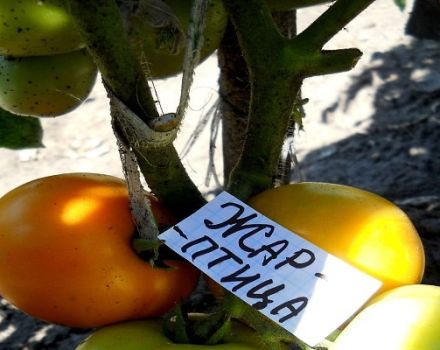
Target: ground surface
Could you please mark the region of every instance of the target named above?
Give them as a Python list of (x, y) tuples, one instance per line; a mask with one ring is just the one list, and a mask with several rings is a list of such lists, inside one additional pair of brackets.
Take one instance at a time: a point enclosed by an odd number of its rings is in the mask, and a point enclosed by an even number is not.
[[(374, 191), (396, 202), (410, 214), (424, 239), (427, 248), (428, 264), (426, 281), (440, 285), (439, 271), (440, 195), (440, 44), (427, 41), (415, 41), (404, 35), (404, 27), (409, 11), (402, 13), (395, 7), (392, 0), (377, 0), (375, 4), (329, 44), (328, 48), (359, 47), (365, 54), (359, 64), (352, 72), (330, 76), (313, 78), (305, 82), (303, 95), (311, 100), (306, 106), (306, 118), (304, 128), (295, 138), (295, 148), (301, 165), (295, 170), (294, 178), (350, 184)], [(21, 184), (37, 177), (73, 171), (106, 173), (121, 176), (118, 154), (109, 123), (109, 114), (104, 90), (98, 82), (89, 99), (78, 109), (65, 117), (44, 121), (45, 135), (45, 149), (14, 152), (0, 149), (0, 195)], [(87, 334), (87, 330), (74, 330), (37, 321), (20, 313), (3, 301), (0, 305), (0, 350), (33, 349), (72, 349)], [(183, 150), (201, 115), (211, 107), (217, 98), (217, 70), (215, 57), (212, 57), (197, 70), (190, 112), (177, 142), (179, 150)], [(205, 184), (209, 130), (208, 125), (184, 160), (190, 174), (204, 191), (214, 188), (216, 183)], [(179, 77), (155, 82), (164, 111), (174, 111), (179, 92)], [(323, 8), (301, 11), (299, 18), (301, 28), (312, 20)], [(217, 161), (217, 172), (221, 175), (221, 163)]]

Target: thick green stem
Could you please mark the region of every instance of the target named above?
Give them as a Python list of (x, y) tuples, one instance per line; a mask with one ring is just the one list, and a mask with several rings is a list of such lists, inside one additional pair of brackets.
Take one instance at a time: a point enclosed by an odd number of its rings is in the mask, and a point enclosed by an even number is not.
[(276, 170), (284, 138), (293, 109), (296, 97), (300, 88), (302, 79), (300, 77), (295, 79), (285, 79), (285, 74), (276, 74), (272, 76), (267, 76), (257, 80), (251, 80), (252, 91), (247, 135), (242, 155), (237, 167), (233, 170), (228, 191), (243, 200), (247, 200), (251, 196), (271, 187)]
[(193, 213), (206, 203), (205, 199), (202, 196), (195, 185), (187, 175), (176, 151), (171, 144), (165, 147), (155, 148), (140, 148), (136, 150), (136, 153), (141, 171), (146, 179), (148, 184), (155, 194), (159, 197), (166, 207), (170, 208), (178, 217), (180, 220)]
[[(303, 33), (291, 40), (284, 37), (278, 32), (270, 14), (270, 10), (264, 0), (223, 0), (237, 34), (242, 52), (248, 67), (251, 86), (251, 96), (248, 119), (248, 127), (241, 157), (231, 174), (228, 189), (230, 193), (245, 201), (251, 196), (272, 186), (283, 141), (303, 79), (310, 76), (339, 72), (351, 69), (360, 57), (361, 51), (354, 49), (331, 51), (322, 51), (322, 46), (360, 12), (374, 0), (339, 0)], [(300, 343), (284, 330), (232, 295), (228, 295), (223, 303), (221, 312), (243, 320), (254, 328), (271, 344), (276, 344), (284, 341)]]
[[(368, 5), (366, 0), (352, 0), (348, 6), (346, 0), (340, 0), (321, 16), (317, 21), (323, 34), (319, 35), (320, 40), (308, 42), (298, 38), (302, 35), (290, 40), (282, 36), (278, 31), (265, 1), (261, 0), (223, 0), (236, 30), (240, 45), (249, 70), (251, 86), (251, 96), (248, 129), (241, 158), (231, 174), (228, 191), (245, 201), (251, 196), (272, 186), (284, 136), (293, 111), (295, 100), (304, 78), (311, 76), (346, 71), (354, 66), (361, 54), (358, 49), (350, 49), (331, 51), (321, 51), (321, 47), (315, 47), (318, 41), (332, 38), (330, 34), (339, 29)], [(316, 27), (314, 22), (305, 32)], [(347, 12), (342, 11), (346, 6)]]
[[(96, 0), (92, 1), (74, 0), (66, 0), (71, 11), (87, 43), (88, 48), (99, 68), (107, 88), (111, 90), (110, 96), (115, 95), (120, 100), (144, 122), (154, 128), (159, 116), (149, 88), (147, 79), (142, 70), (141, 64), (133, 53), (123, 26), (119, 10), (114, 0)], [(190, 214), (205, 203), (204, 199), (187, 174), (176, 151), (171, 143), (158, 146), (140, 146), (142, 140), (133, 140), (129, 135), (125, 135), (136, 154), (140, 169), (152, 191), (172, 210), (181, 215)]]
[[(247, 135), (240, 161), (232, 172), (228, 190), (234, 195), (243, 200), (247, 200), (251, 195), (271, 187), (278, 161), (283, 140), (296, 96), (301, 85), (302, 78), (298, 76), (293, 78), (283, 62), (281, 53), (288, 44), (288, 40), (279, 33), (265, 1), (259, 0), (246, 1), (242, 0), (225, 0), (224, 2), (237, 32), (240, 43), (249, 71), (251, 86), (251, 99)], [(257, 36), (259, 40), (255, 40)]]
[(375, 0), (338, 0), (314, 22), (300, 34), (295, 38), (295, 46), (300, 44), (314, 51), (319, 50), (336, 34), (341, 30), (354, 18), (371, 4)]
[(280, 51), (284, 46), (287, 40), (279, 33), (276, 25), (271, 15), (270, 9), (265, 1), (261, 0), (249, 0), (245, 1), (241, 0), (236, 1), (230, 0), (224, 0), (224, 4), (236, 29), (237, 33), (248, 68), (251, 75), (255, 70), (266, 71), (274, 67), (270, 60), (274, 57), (273, 55)]
[(154, 101), (143, 74), (141, 65), (136, 59), (130, 47), (122, 22), (119, 10), (114, 0), (96, 0), (92, 1), (74, 0), (68, 0), (70, 9), (87, 43), (89, 51), (94, 58), (97, 65), (106, 84), (118, 98), (122, 101), (143, 120), (149, 121), (158, 117)]

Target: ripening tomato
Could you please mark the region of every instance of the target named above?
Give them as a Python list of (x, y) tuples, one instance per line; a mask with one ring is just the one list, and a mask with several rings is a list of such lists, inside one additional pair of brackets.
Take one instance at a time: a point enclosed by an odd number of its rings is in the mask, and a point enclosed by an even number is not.
[(93, 87), (97, 76), (97, 68), (92, 59), (85, 51), (82, 50), (63, 54), (47, 56), (29, 57), (20, 58), (0, 57), (0, 107), (14, 114), (27, 116), (44, 117), (50, 117), (62, 115), (76, 108), (86, 99)]
[[(166, 260), (168, 268), (154, 267), (139, 258), (132, 248), (131, 242), (135, 229), (130, 212), (126, 185), (123, 181), (110, 176), (84, 173), (58, 175), (35, 180), (14, 189), (0, 199), (0, 294), (11, 303), (30, 315), (51, 322), (74, 327), (95, 327), (131, 319), (160, 316), (192, 292), (200, 273), (189, 263), (179, 260)], [(170, 220), (171, 217), (163, 207), (153, 200), (153, 209), (156, 217)]]
[[(153, 78), (163, 78), (177, 74), (182, 71), (184, 52), (184, 48), (182, 48), (175, 54), (170, 54), (170, 36), (172, 42), (172, 32), (167, 35), (160, 32), (158, 28), (153, 28), (145, 18), (139, 17), (133, 17), (131, 20), (133, 24), (132, 36), (135, 38), (132, 40), (140, 45), (143, 57), (147, 62), (149, 72)], [(227, 15), (221, 0), (211, 0), (208, 5), (205, 29), (203, 33), (203, 45), (200, 54), (201, 61), (205, 59), (217, 49), (223, 36), (227, 22)], [(181, 25), (182, 32), (187, 33), (190, 19), (192, 0), (163, 0), (174, 12)]]
[(340, 334), (330, 350), (434, 350), (440, 350), (440, 287), (429, 285), (409, 285), (394, 289), (380, 295), (369, 303), (366, 308), (357, 315)]
[(64, 0), (0, 0), (0, 54), (5, 55), (18, 57), (47, 55), (63, 53), (77, 50), (85, 46), (85, 45), (70, 15), (63, 5)]
[[(163, 334), (162, 328), (160, 320), (147, 320), (143, 321), (128, 322), (103, 328), (95, 332), (80, 345), (76, 350), (175, 350), (259, 350), (271, 350), (260, 342), (257, 334), (252, 330), (240, 323), (234, 322), (231, 333), (226, 342), (221, 344), (213, 345), (178, 344), (173, 342)], [(278, 350), (286, 350), (290, 348), (286, 345), (282, 345)]]
[(325, 183), (299, 183), (279, 187), (265, 191), (250, 199), (249, 205), (264, 215), (323, 249), (382, 281), (383, 285), (379, 292), (391, 289), (402, 285), (420, 283), (424, 270), (424, 252), (421, 240), (413, 225), (405, 213), (392, 203), (377, 195), (354, 187)]

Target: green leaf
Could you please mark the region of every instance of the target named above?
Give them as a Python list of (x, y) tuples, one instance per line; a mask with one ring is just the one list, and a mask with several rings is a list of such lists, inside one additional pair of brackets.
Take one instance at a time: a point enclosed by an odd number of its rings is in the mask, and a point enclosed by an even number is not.
[(406, 5), (406, 0), (394, 0), (395, 4), (399, 7), (399, 9), (403, 11)]
[(16, 150), (28, 148), (34, 148), (45, 147), (42, 143), (43, 130), (39, 118), (17, 116), (1, 109), (0, 110), (0, 147)]

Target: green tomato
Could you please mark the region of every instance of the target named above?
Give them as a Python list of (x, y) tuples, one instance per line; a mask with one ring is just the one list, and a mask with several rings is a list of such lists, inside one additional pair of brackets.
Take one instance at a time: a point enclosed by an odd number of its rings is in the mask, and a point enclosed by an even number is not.
[(394, 289), (380, 295), (371, 301), (348, 325), (337, 338), (331, 350), (440, 350), (440, 287), (429, 285), (408, 285)]
[(0, 54), (19, 57), (26, 56), (37, 56), (63, 53), (73, 51), (84, 47), (84, 43), (71, 17), (64, 7), (64, 0), (0, 0)]
[[(235, 323), (229, 339), (226, 343), (215, 345), (175, 344), (163, 334), (162, 329), (161, 320), (146, 320), (144, 321), (135, 321), (124, 323), (102, 328), (94, 333), (75, 349), (78, 350), (258, 350), (270, 350), (258, 341), (258, 338), (253, 331), (241, 324)], [(279, 350), (288, 350), (287, 345)]]
[[(167, 32), (162, 32), (157, 28), (153, 28), (146, 19), (138, 16), (131, 18), (132, 25), (131, 30), (132, 41), (140, 46), (140, 52), (147, 63), (149, 72), (153, 78), (162, 78), (178, 74), (182, 71), (183, 60), (185, 51), (183, 46), (176, 54), (170, 53), (170, 48), (174, 43), (172, 37), (166, 37)], [(207, 11), (206, 24), (203, 36), (203, 45), (200, 56), (201, 61), (205, 59), (217, 49), (223, 36), (227, 22), (227, 15), (221, 0), (211, 0)], [(163, 0), (173, 11), (180, 23), (184, 33), (187, 33), (190, 19), (192, 0)]]
[(0, 107), (14, 114), (20, 115), (41, 117), (48, 116), (56, 116), (64, 114), (79, 106), (88, 96), (96, 79), (97, 69), (91, 57), (83, 50), (58, 55), (17, 58), (0, 57)]

